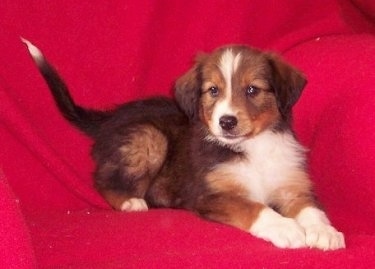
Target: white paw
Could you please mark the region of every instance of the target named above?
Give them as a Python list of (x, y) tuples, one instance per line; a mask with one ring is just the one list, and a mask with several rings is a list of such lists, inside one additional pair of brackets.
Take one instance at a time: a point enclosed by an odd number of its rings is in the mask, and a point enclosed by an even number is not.
[(257, 237), (261, 238), (272, 243), (276, 246), (280, 248), (301, 248), (306, 247), (305, 233), (302, 227), (293, 219), (289, 218), (285, 218), (269, 208), (265, 208), (259, 215), (258, 218), (250, 228), (250, 233)]
[(316, 248), (324, 250), (334, 250), (342, 248), (345, 248), (345, 242), (343, 233), (339, 232), (333, 227), (331, 225), (323, 224), (318, 225), (313, 225), (305, 227), (306, 239), (306, 243), (308, 247), (312, 248)]
[(296, 219), (299, 224), (305, 229), (306, 237), (306, 243), (308, 247), (313, 248), (317, 248), (323, 250), (333, 250), (343, 248), (345, 248), (345, 241), (343, 233), (337, 231), (330, 223), (327, 217), (323, 211), (317, 208), (311, 207), (306, 207), (297, 215)]
[(145, 200), (140, 198), (131, 198), (122, 203), (121, 210), (122, 211), (130, 212), (137, 211), (146, 211), (149, 209)]

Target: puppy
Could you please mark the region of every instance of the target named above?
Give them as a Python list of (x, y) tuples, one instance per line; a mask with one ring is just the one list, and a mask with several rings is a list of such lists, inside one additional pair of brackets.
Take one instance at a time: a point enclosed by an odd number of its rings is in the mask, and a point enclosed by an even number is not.
[(281, 248), (299, 248), (306, 247), (330, 250), (345, 248), (344, 235), (331, 226), (327, 217), (317, 204), (306, 169), (305, 150), (297, 141), (291, 129), (292, 108), (298, 99), (306, 82), (302, 74), (294, 68), (277, 57), (246, 46), (230, 46), (219, 48), (210, 54), (198, 56), (193, 67), (175, 83), (175, 100), (162, 97), (130, 102), (109, 111), (100, 111), (82, 108), (74, 102), (61, 78), (36, 47), (24, 39), (34, 60), (47, 83), (63, 116), (81, 130), (93, 138), (92, 156), (96, 163), (95, 178), (95, 187), (113, 208), (122, 211), (143, 211), (153, 208), (171, 207), (190, 210), (207, 219), (236, 227), (268, 241)]

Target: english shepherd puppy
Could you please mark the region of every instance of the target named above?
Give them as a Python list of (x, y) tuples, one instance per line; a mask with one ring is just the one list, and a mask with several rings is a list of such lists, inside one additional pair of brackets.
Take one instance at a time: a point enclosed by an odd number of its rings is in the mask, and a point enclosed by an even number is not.
[(199, 56), (190, 70), (177, 80), (175, 87), (175, 100), (162, 97), (130, 102), (109, 111), (100, 111), (84, 108), (76, 104), (70, 95), (64, 82), (38, 49), (27, 40), (23, 40), (27, 45), (31, 55), (48, 85), (59, 109), (65, 118), (94, 140), (92, 156), (96, 163), (95, 186), (98, 191), (114, 209), (125, 211), (144, 211), (150, 208), (176, 208), (189, 210), (207, 219), (236, 227), (255, 236), (271, 242), (279, 248), (298, 248), (307, 247), (325, 250), (345, 248), (344, 236), (334, 228), (316, 201), (306, 167), (305, 149), (298, 143), (291, 128), (292, 109), (307, 82), (301, 73), (275, 55), (244, 46), (227, 46)]

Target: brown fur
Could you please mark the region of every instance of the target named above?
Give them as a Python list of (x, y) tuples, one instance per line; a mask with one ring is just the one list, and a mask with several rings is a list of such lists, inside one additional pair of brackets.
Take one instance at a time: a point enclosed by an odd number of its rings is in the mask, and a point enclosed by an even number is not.
[(247, 231), (257, 217), (259, 213), (265, 206), (259, 203), (249, 200), (249, 195), (246, 190), (235, 181), (235, 176), (220, 169), (217, 169), (207, 174), (206, 179), (212, 191), (212, 194), (201, 199), (197, 205), (198, 209), (203, 216), (209, 219), (237, 227), (238, 228)]
[(122, 161), (124, 166), (128, 168), (126, 172), (137, 178), (144, 177), (153, 178), (160, 168), (166, 157), (167, 149), (167, 139), (159, 130), (149, 125), (144, 125), (138, 127), (123, 143), (123, 145), (119, 149), (123, 158)]
[(272, 199), (270, 203), (274, 208), (284, 216), (292, 218), (296, 217), (301, 210), (306, 207), (309, 206), (317, 207), (318, 205), (315, 197), (312, 191), (312, 185), (307, 174), (303, 171), (299, 170), (293, 173), (288, 184), (278, 189), (271, 195)]

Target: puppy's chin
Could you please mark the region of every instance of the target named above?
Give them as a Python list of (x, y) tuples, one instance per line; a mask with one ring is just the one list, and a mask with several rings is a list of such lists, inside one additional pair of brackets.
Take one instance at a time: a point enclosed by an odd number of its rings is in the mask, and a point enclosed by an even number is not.
[(242, 147), (241, 146), (242, 143), (247, 140), (252, 136), (250, 135), (237, 135), (219, 134), (215, 134), (211, 132), (210, 131), (205, 138), (207, 141), (215, 143), (219, 145), (220, 146), (226, 147), (232, 149), (233, 151), (240, 152)]

